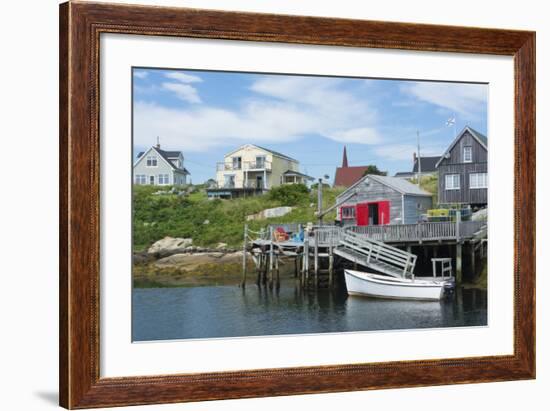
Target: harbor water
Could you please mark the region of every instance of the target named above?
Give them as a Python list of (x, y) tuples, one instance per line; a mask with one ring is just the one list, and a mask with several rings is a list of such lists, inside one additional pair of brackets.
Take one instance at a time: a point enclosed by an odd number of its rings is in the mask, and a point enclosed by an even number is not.
[(345, 288), (331, 289), (305, 290), (296, 285), (283, 283), (278, 290), (249, 284), (244, 290), (236, 286), (213, 286), (170, 288), (134, 288), (133, 293), (132, 322), (132, 341), (236, 337), (362, 331), (395, 330), (448, 327), (487, 326), (487, 291), (480, 289), (457, 289), (453, 295), (442, 301), (419, 301), (385, 300), (347, 295)]

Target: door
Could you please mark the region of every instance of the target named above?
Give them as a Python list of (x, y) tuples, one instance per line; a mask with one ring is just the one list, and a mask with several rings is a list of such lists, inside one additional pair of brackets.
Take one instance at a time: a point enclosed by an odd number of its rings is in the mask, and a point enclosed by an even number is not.
[(378, 204), (378, 216), (379, 224), (384, 225), (386, 225), (390, 223), (390, 202), (388, 201), (380, 201)]
[(154, 175), (150, 175), (149, 178), (149, 184), (151, 185), (155, 185), (155, 177)]
[(264, 185), (263, 184), (263, 177), (261, 176), (256, 176), (256, 188), (261, 189), (262, 189)]
[(378, 203), (369, 203), (368, 206), (368, 225), (378, 225), (379, 223), (379, 207)]
[(358, 203), (356, 206), (356, 222), (357, 226), (365, 226), (369, 225), (369, 208), (368, 203)]

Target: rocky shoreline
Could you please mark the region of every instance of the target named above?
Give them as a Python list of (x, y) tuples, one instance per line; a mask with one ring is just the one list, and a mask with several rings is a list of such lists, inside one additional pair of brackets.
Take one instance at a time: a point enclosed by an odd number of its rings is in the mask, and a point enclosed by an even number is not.
[[(227, 247), (225, 243), (220, 243), (214, 248), (192, 246), (192, 239), (166, 237), (154, 243), (147, 251), (133, 253), (133, 264), (134, 286), (141, 287), (166, 287), (229, 284), (237, 284), (241, 275), (243, 251)], [(252, 260), (247, 262), (252, 265)]]

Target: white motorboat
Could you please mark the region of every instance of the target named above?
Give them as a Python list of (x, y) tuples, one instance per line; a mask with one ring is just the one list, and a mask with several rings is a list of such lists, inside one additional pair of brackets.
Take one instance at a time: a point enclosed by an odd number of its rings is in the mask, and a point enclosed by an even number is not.
[(421, 279), (415, 278), (398, 278), (384, 275), (345, 269), (345, 281), (349, 295), (361, 295), (381, 298), (404, 299), (427, 300), (441, 300), (445, 294), (445, 290), (454, 287), (454, 280), (452, 277), (427, 279), (426, 277)]

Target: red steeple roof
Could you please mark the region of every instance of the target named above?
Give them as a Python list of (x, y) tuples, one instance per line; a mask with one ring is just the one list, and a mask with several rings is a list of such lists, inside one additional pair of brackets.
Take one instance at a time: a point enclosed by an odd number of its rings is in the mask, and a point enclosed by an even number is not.
[(346, 146), (344, 146), (343, 157), (342, 164), (342, 168), (346, 168), (348, 167), (348, 163), (347, 156)]

